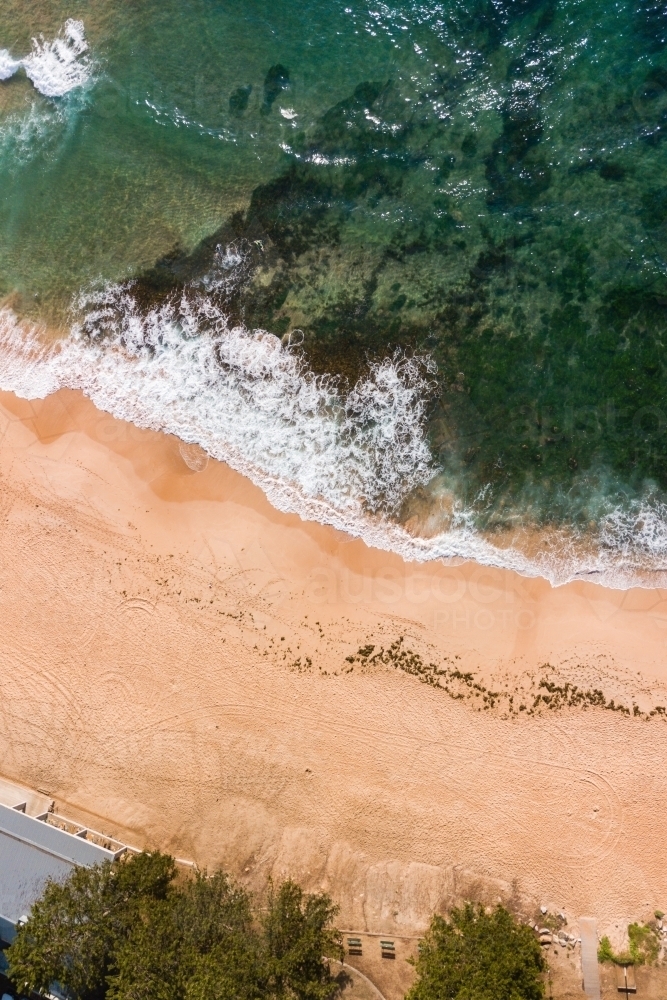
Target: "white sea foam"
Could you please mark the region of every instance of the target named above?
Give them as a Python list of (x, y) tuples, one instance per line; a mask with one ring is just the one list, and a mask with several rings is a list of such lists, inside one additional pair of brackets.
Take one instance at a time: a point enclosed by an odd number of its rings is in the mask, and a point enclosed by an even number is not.
[(634, 561), (639, 553), (650, 553), (655, 566), (667, 571), (667, 505), (657, 497), (649, 495), (642, 499), (636, 499), (622, 505), (618, 504), (604, 516), (601, 522), (599, 536), (601, 544), (614, 553), (615, 561), (629, 563)]
[(21, 61), (13, 58), (8, 50), (0, 49), (0, 81), (6, 80), (12, 77), (18, 70), (21, 66)]
[(80, 302), (85, 316), (68, 339), (47, 352), (20, 332), (10, 312), (2, 313), (0, 385), (21, 395), (42, 397), (62, 386), (81, 387), (99, 407), (138, 424), (172, 432), (241, 470), (287, 504), (305, 503), (330, 514), (324, 519), (363, 515), (364, 511), (395, 510), (408, 490), (432, 477), (430, 454), (423, 434), (425, 371), (420, 360), (395, 357), (373, 366), (368, 376), (342, 397), (335, 381), (307, 373), (298, 357), (270, 333), (228, 327), (222, 314), (203, 295), (141, 315), (129, 290), (116, 286)]
[(5, 170), (12, 172), (19, 170), (48, 145), (58, 141), (60, 129), (64, 123), (64, 118), (59, 108), (50, 108), (38, 107), (34, 101), (26, 112), (11, 114), (0, 122), (0, 162)]
[(84, 85), (89, 80), (91, 73), (91, 62), (88, 52), (89, 48), (85, 37), (84, 26), (80, 20), (68, 19), (56, 39), (49, 41), (42, 37), (33, 39), (31, 53), (21, 61), (27, 75), (37, 90), (45, 96), (53, 98), (62, 97), (71, 91)]
[[(0, 50), (0, 81), (8, 79), (22, 66), (36, 89), (49, 98), (60, 98), (81, 88), (91, 77), (91, 65), (82, 21), (68, 20), (55, 40), (33, 39), (33, 51), (24, 59), (15, 59), (5, 50)], [(0, 120), (0, 159), (4, 170), (16, 171), (47, 147), (59, 142), (74, 125), (84, 99), (72, 98), (65, 102), (57, 100), (43, 101), (35, 97), (27, 110), (11, 113)]]
[[(342, 394), (336, 380), (317, 377), (307, 371), (296, 354), (270, 333), (229, 327), (219, 309), (203, 294), (141, 314), (129, 287), (111, 286), (79, 302), (80, 318), (70, 337), (47, 349), (17, 321), (11, 310), (0, 310), (0, 387), (28, 398), (41, 398), (62, 387), (81, 388), (99, 408), (141, 426), (165, 431), (227, 463), (261, 487), (276, 508), (337, 527), (380, 549), (395, 551), (412, 562), (457, 557), (548, 579), (555, 586), (580, 577), (621, 589), (640, 584), (665, 585), (667, 574), (653, 573), (667, 553), (667, 509), (650, 499), (611, 511), (602, 520), (597, 544), (583, 546), (563, 533), (544, 539), (536, 553), (521, 545), (503, 547), (475, 529), (473, 512), (460, 507), (455, 510), (448, 529), (428, 538), (414, 536), (392, 517), (410, 490), (427, 483), (435, 471), (423, 430), (429, 371), (425, 361), (396, 356), (373, 366), (348, 394)], [(231, 250), (223, 257), (231, 272), (240, 264)]]

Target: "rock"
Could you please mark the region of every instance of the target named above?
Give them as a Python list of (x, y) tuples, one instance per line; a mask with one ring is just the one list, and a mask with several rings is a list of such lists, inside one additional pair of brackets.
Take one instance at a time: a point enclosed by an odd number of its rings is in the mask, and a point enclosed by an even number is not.
[(294, 329), (284, 334), (281, 339), (281, 344), (285, 347), (296, 347), (301, 345), (304, 340), (304, 334), (302, 330), (298, 329)]
[(261, 113), (268, 114), (274, 102), (281, 92), (290, 86), (290, 79), (289, 70), (281, 64), (276, 64), (268, 70), (264, 83), (264, 100)]
[(544, 904), (540, 907), (540, 911), (542, 914), (546, 914), (547, 912), (547, 908)]
[(229, 106), (230, 114), (236, 117), (240, 117), (245, 111), (248, 105), (250, 95), (252, 91), (252, 85), (238, 87), (232, 94), (229, 99)]

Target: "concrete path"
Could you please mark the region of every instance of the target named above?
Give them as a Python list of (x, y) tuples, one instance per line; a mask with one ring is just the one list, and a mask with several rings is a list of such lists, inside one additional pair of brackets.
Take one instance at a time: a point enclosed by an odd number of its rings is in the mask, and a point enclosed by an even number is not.
[(581, 959), (585, 994), (592, 1000), (600, 1000), (600, 986), (597, 953), (598, 947), (597, 931), (595, 918), (587, 917), (580, 917), (579, 926), (581, 941)]

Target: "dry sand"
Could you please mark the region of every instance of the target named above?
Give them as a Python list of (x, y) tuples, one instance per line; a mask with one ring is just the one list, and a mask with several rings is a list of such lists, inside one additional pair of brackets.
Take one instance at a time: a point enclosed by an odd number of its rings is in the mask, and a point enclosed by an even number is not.
[(249, 481), (172, 438), (135, 428), (97, 411), (78, 393), (63, 391), (41, 402), (0, 395), (1, 650), (0, 693), (0, 773), (53, 795), (59, 807), (135, 844), (159, 846), (208, 866), (224, 865), (258, 888), (269, 875), (291, 874), (313, 889), (327, 888), (341, 904), (340, 927), (409, 934), (423, 930), (432, 911), (477, 885), (492, 893), (517, 879), (518, 891), (569, 915), (596, 915), (604, 929), (667, 907), (667, 877), (661, 833), (667, 825), (667, 722), (659, 716), (630, 717), (594, 707), (507, 716), (507, 700), (485, 709), (481, 698), (457, 700), (389, 663), (346, 661), (367, 643), (386, 649), (397, 640), (425, 661), (473, 672), (486, 687), (536, 691), (541, 675), (604, 689), (605, 695), (644, 712), (666, 703), (667, 593), (644, 590), (613, 592), (582, 582), (553, 590), (548, 584), (469, 564), (414, 566), (333, 530), (276, 512)]

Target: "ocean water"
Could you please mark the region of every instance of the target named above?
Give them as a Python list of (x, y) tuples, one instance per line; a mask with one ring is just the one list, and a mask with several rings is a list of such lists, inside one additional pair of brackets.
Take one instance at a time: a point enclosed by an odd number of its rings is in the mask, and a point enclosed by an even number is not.
[(560, 582), (583, 577), (618, 587), (666, 585), (667, 560), (667, 6), (663, 0), (486, 0), (400, 3), (174, 0), (134, 4), (112, 0), (5, 0), (0, 9), (0, 386), (36, 398), (65, 385), (79, 387), (99, 406), (136, 423), (173, 432), (250, 476), (278, 507), (340, 527), (412, 559), (468, 558)]

